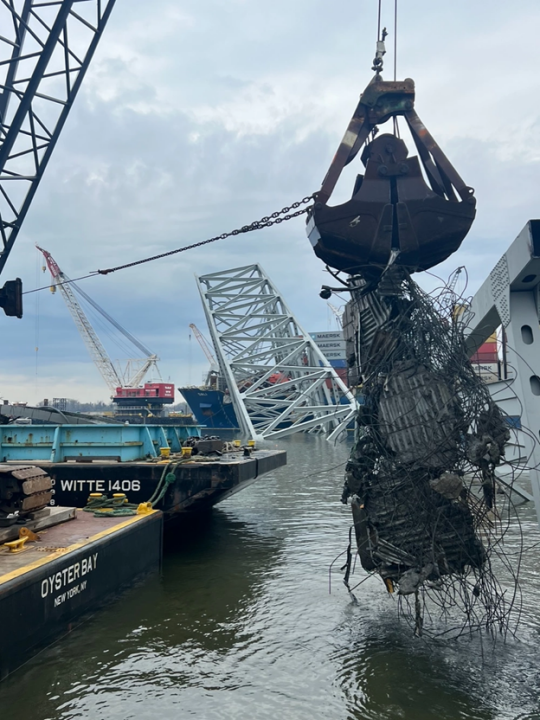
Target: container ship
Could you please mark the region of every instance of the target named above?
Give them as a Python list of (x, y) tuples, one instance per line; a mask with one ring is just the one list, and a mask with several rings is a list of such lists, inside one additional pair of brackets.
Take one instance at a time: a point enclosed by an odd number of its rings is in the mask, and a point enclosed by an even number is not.
[(208, 429), (231, 430), (240, 428), (228, 391), (205, 385), (201, 387), (183, 387), (179, 389), (194, 416), (196, 423)]
[[(178, 388), (192, 412), (197, 424), (202, 425), (207, 429), (224, 430), (239, 430), (239, 425), (226, 383), (219, 372), (210, 371), (204, 386), (200, 387), (192, 386)], [(342, 381), (347, 385), (347, 370), (345, 342), (342, 330), (330, 331), (331, 330), (309, 333), (337, 373)]]

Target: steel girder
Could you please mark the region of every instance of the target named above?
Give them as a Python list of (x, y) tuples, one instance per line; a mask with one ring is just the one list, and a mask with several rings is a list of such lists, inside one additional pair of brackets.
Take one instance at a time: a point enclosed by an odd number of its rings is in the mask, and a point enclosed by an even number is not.
[(502, 325), (506, 335), (506, 354), (501, 381), (487, 384), (493, 399), (505, 413), (520, 419), (521, 430), (512, 430), (513, 440), (507, 449), (506, 459), (513, 470), (511, 488), (522, 500), (531, 498), (513, 477), (520, 478), (519, 467), (528, 469), (538, 521), (540, 525), (540, 365), (539, 356), (540, 334), (540, 219), (528, 220), (524, 228), (497, 263), (474, 297), (463, 317), (467, 348), (471, 356)]
[(0, 274), (4, 267), (42, 176), (112, 10), (116, 0), (0, 0), (0, 23), (2, 30), (0, 41)]
[(356, 401), (309, 334), (304, 331), (269, 278), (258, 264), (254, 264), (197, 277), (198, 286), (215, 350), (242, 432), (252, 438), (273, 438), (303, 431), (322, 431), (330, 433), (329, 439), (337, 436), (355, 415)]

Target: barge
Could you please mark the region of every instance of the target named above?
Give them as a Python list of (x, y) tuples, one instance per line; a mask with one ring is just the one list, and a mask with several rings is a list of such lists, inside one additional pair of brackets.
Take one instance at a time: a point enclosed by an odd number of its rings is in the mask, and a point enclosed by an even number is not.
[(84, 506), (90, 493), (125, 493), (130, 503), (138, 504), (147, 502), (156, 492), (160, 492), (166, 475), (174, 473), (174, 481), (168, 483), (158, 507), (168, 520), (181, 513), (205, 510), (247, 487), (260, 477), (286, 464), (286, 452), (278, 450), (254, 450), (245, 456), (240, 452), (217, 457), (195, 457), (178, 461), (173, 460), (168, 463), (96, 461), (92, 462), (64, 462), (54, 463), (41, 461), (32, 463), (45, 470), (52, 480), (53, 502), (57, 505)]
[(163, 515), (158, 510), (130, 517), (114, 517), (98, 518), (81, 510), (55, 508), (44, 518), (28, 522), (28, 529), (40, 539), (21, 543), (25, 538), (20, 525), (0, 529), (0, 585), (0, 617), (10, 620), (3, 623), (2, 638), (0, 645), (0, 681), (42, 649), (69, 632), (86, 617), (124, 589), (160, 568), (162, 555)]
[[(204, 511), (253, 483), (258, 477), (286, 464), (286, 452), (225, 444), (217, 439), (202, 439), (191, 435), (182, 441), (176, 428), (133, 426), (57, 426), (0, 426), (1, 488), (5, 501), (21, 509), (0, 516), (0, 616), (9, 618), (0, 647), (0, 681), (41, 649), (61, 637), (120, 591), (160, 568), (165, 521), (171, 536), (184, 514)], [(98, 516), (83, 510), (92, 492), (110, 499), (111, 513)], [(115, 505), (112, 496), (124, 493), (125, 499)], [(131, 516), (117, 515), (117, 511), (132, 512)], [(49, 506), (32, 508), (49, 500)], [(185, 442), (192, 446), (186, 453)]]
[[(84, 507), (90, 493), (125, 493), (129, 501), (137, 504), (147, 502), (159, 492), (167, 475), (174, 474), (174, 482), (169, 478), (158, 506), (167, 516), (188, 510), (208, 508), (246, 487), (260, 476), (286, 464), (286, 451), (233, 447), (217, 439), (205, 440), (190, 427), (174, 426), (110, 425), (14, 426), (0, 426), (0, 461), (8, 467), (14, 465), (36, 466), (45, 471), (52, 481), (50, 506)], [(190, 443), (197, 454), (185, 458), (181, 453), (185, 443)], [(171, 454), (168, 460), (161, 457), (162, 449)]]

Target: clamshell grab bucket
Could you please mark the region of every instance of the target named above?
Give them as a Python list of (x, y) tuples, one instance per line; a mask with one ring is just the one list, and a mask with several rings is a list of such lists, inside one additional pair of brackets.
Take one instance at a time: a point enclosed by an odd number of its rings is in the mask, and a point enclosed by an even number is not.
[[(392, 260), (412, 272), (427, 269), (443, 261), (458, 249), (469, 230), (475, 217), (474, 191), (465, 184), (421, 122), (413, 109), (414, 85), (413, 80), (386, 83), (376, 77), (362, 97), (322, 186), (308, 221), (308, 235), (317, 256), (331, 267), (351, 274), (360, 273), (374, 277), (381, 274)], [(362, 156), (365, 172), (357, 177), (351, 200), (340, 205), (330, 207), (327, 203), (344, 166), (354, 158), (365, 143)], [(400, 114), (406, 119), (420, 155), (409, 157), (404, 141), (392, 134), (379, 135), (365, 144), (376, 125)]]

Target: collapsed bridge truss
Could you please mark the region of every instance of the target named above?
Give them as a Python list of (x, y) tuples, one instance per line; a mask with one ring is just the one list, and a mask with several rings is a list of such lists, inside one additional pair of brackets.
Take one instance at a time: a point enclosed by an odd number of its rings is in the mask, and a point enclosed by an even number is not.
[(273, 438), (303, 431), (320, 431), (328, 433), (328, 439), (334, 439), (344, 430), (356, 413), (356, 401), (309, 334), (304, 331), (269, 278), (258, 264), (254, 264), (197, 277), (197, 281), (207, 321), (218, 359), (241, 430), (252, 438)]

